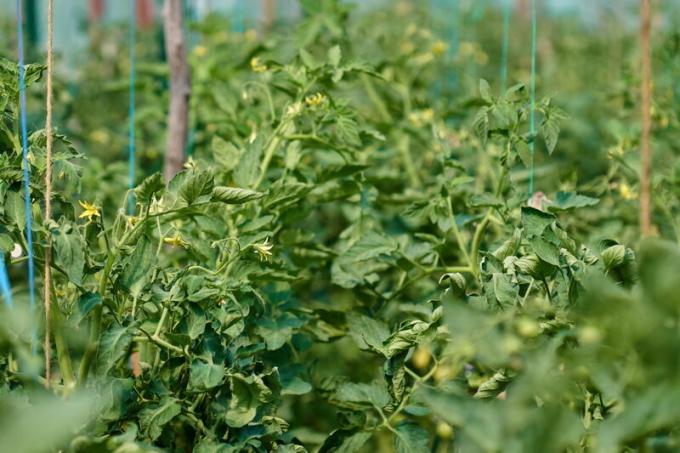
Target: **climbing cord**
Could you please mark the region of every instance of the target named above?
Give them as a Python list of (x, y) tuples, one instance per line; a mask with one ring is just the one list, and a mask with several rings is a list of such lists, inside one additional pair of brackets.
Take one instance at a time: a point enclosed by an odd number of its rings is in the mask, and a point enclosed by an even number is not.
[(509, 45), (510, 16), (511, 14), (511, 0), (503, 0), (503, 25), (502, 36), (501, 59), (500, 79), (501, 95), (503, 95), (507, 89), (508, 75)]
[[(35, 270), (34, 261), (32, 216), (30, 192), (30, 164), (28, 158), (27, 120), (26, 115), (26, 78), (24, 56), (23, 10), (22, 0), (16, 0), (17, 16), (17, 25), (19, 80), (20, 112), (20, 122), (22, 154), (23, 176), (25, 211), (28, 277), (29, 299), (29, 306), (32, 314), (35, 314)], [(37, 332), (34, 326), (32, 334), (32, 352), (35, 356), (36, 350)]]
[(0, 253), (0, 292), (4, 300), (5, 307), (12, 308), (13, 304), (12, 296), (11, 287), (6, 266), (3, 253)]
[(535, 181), (535, 142), (536, 126), (535, 122), (536, 92), (537, 35), (537, 15), (536, 0), (531, 0), (531, 65), (530, 88), (530, 130), (531, 142), (529, 143), (530, 155), (529, 184), (529, 196), (533, 196)]
[(129, 46), (130, 44), (129, 61), (129, 78), (130, 82), (129, 89), (129, 111), (128, 164), (128, 185), (129, 189), (128, 204), (128, 214), (133, 215), (135, 211), (135, 200), (133, 190), (135, 186), (135, 167), (136, 161), (135, 132), (136, 104), (135, 100), (136, 96), (135, 88), (136, 80), (136, 46), (137, 4), (137, 0), (130, 0)]
[(53, 90), (52, 86), (53, 66), (53, 0), (47, 0), (47, 45), (46, 86), (46, 121), (45, 125), (46, 143), (45, 206), (44, 223), (47, 227), (46, 243), (44, 263), (44, 293), (45, 327), (44, 349), (45, 361), (45, 386), (49, 388), (51, 377), (51, 353), (50, 334), (51, 312), (51, 237), (49, 231), (52, 214), (52, 153), (53, 143), (52, 114)]

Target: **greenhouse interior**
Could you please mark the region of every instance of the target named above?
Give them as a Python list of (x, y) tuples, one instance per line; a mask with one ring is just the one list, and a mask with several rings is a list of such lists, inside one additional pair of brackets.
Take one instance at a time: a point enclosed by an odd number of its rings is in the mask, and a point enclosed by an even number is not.
[(227, 453), (667, 453), (680, 449), (680, 0), (0, 0), (0, 451), (16, 453), (123, 453), (168, 452)]

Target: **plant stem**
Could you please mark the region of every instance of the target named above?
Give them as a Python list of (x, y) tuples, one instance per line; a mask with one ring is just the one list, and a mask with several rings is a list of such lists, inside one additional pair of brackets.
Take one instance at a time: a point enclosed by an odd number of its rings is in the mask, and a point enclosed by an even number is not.
[(58, 360), (60, 372), (66, 388), (71, 389), (75, 384), (74, 371), (67, 341), (63, 334), (63, 328), (62, 324), (63, 320), (60, 310), (58, 308), (52, 311), (53, 334)]
[[(487, 211), (483, 219), (477, 227), (473, 236), (473, 240), (471, 248), (470, 261), (473, 275), (478, 279), (480, 272), (479, 258), (478, 257), (482, 239), (485, 231), (493, 215), (494, 208), (490, 207)], [(507, 169), (504, 167), (499, 178), (495, 193), (495, 197), (499, 197), (503, 188), (505, 178), (507, 174)]]
[(459, 248), (465, 260), (470, 268), (474, 267), (473, 266), (470, 256), (467, 251), (462, 235), (458, 227), (452, 205), (451, 198), (447, 196), (447, 205), (449, 213), (451, 220), (453, 233), (456, 240)]
[[(93, 361), (97, 351), (101, 334), (101, 330), (103, 307), (103, 303), (94, 308), (91, 321), (90, 332), (87, 346), (79, 367), (78, 380), (81, 385), (85, 384)], [(99, 293), (103, 301), (106, 291), (106, 285), (116, 257), (115, 253), (109, 253), (101, 278), (99, 288)]]
[(412, 186), (419, 188), (422, 184), (416, 168), (415, 168), (412, 156), (410, 149), (410, 138), (407, 134), (402, 135), (402, 136), (398, 147), (402, 155), (403, 164), (408, 175)]

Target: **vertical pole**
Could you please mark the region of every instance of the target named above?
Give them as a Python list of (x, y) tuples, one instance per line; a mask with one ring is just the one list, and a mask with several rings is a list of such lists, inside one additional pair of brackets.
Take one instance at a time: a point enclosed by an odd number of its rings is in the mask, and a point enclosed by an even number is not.
[(136, 42), (137, 12), (137, 0), (130, 0), (129, 39), (130, 52), (129, 59), (130, 64), (129, 75), (129, 112), (128, 116), (129, 124), (128, 149), (128, 156), (129, 176), (128, 186), (130, 191), (128, 197), (128, 214), (133, 215), (135, 211), (135, 202), (133, 190), (135, 186), (136, 146), (135, 139), (136, 99), (136, 90)]
[(44, 299), (45, 321), (44, 353), (45, 363), (45, 386), (49, 389), (51, 380), (51, 341), (50, 337), (51, 315), (51, 252), (52, 244), (50, 230), (50, 225), (52, 214), (52, 159), (53, 137), (52, 116), (53, 80), (53, 0), (48, 0), (47, 5), (47, 54), (46, 87), (46, 121), (45, 125), (46, 143), (45, 206), (44, 222), (47, 227), (45, 255), (44, 262)]
[(164, 22), (165, 44), (166, 52), (170, 68), (170, 87), (171, 95), (168, 119), (168, 129), (164, 171), (165, 180), (168, 181), (182, 169), (188, 133), (188, 110), (190, 94), (190, 74), (187, 60), (183, 26), (183, 6), (181, 0), (165, 0), (163, 11)]
[[(23, 174), (24, 202), (26, 229), (29, 299), (29, 306), (32, 315), (35, 315), (35, 270), (33, 248), (32, 211), (32, 207), (30, 189), (30, 163), (28, 159), (28, 146), (26, 109), (26, 90), (25, 57), (23, 25), (23, 6), (21, 0), (17, 0), (16, 4), (17, 12), (17, 27), (19, 83), (20, 113), (20, 120)], [(32, 333), (32, 354), (35, 355), (37, 343), (37, 330), (33, 326)]]
[(276, 12), (276, 0), (262, 0), (262, 6), (261, 4), (262, 12), (262, 26), (265, 31), (269, 30), (272, 26), (275, 20)]
[(535, 146), (536, 125), (535, 122), (536, 93), (537, 42), (537, 12), (536, 4), (537, 0), (531, 0), (531, 65), (530, 88), (530, 132), (532, 139), (530, 146), (530, 159), (529, 192), (529, 197), (533, 196), (534, 190), (535, 168), (534, 169)]
[(640, 227), (642, 235), (647, 236), (651, 234), (651, 206), (650, 185), (651, 151), (650, 141), (651, 131), (651, 119), (652, 77), (650, 37), (651, 31), (651, 21), (650, 0), (641, 0), (641, 106), (642, 127), (640, 140), (641, 144), (640, 193)]

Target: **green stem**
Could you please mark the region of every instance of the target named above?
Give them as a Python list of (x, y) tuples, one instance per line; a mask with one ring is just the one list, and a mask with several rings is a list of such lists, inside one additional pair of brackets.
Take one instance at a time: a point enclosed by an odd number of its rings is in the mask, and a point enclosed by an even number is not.
[(419, 188), (422, 184), (416, 168), (415, 167), (410, 149), (410, 137), (404, 133), (398, 147), (402, 155), (402, 160), (406, 171), (409, 176), (410, 181), (412, 186)]
[[(495, 208), (491, 207), (487, 211), (483, 219), (477, 227), (473, 236), (470, 257), (471, 261), (470, 262), (473, 274), (478, 280), (480, 273), (479, 252), (482, 239), (486, 229), (490, 222)], [(502, 191), (507, 171), (504, 167), (499, 178), (495, 193), (495, 197), (499, 197)]]
[(265, 148), (265, 155), (261, 164), (260, 174), (253, 187), (253, 190), (256, 190), (261, 184), (266, 176), (269, 166), (273, 157), (274, 153), (279, 146), (281, 142), (281, 138), (279, 136), (280, 131), (283, 129), (283, 124), (288, 125), (287, 121), (284, 121), (275, 129), (267, 144)]
[(461, 233), (458, 227), (452, 205), (451, 198), (447, 196), (447, 205), (452, 225), (453, 234), (457, 242), (459, 248), (465, 260), (470, 268), (474, 267), (468, 253)]
[(74, 372), (71, 358), (67, 341), (63, 334), (62, 324), (63, 320), (60, 310), (57, 308), (52, 310), (52, 315), (53, 335), (58, 358), (60, 373), (64, 382), (65, 387), (69, 389), (73, 388), (75, 384)]
[[(79, 366), (78, 380), (81, 385), (85, 384), (93, 361), (96, 355), (101, 334), (102, 323), (103, 303), (94, 308), (92, 316), (88, 341), (84, 354)], [(99, 288), (99, 293), (103, 301), (106, 291), (107, 282), (115, 260), (116, 255), (113, 253), (109, 253), (101, 278)]]
[(392, 123), (393, 120), (386, 106), (381, 97), (377, 92), (371, 80), (368, 75), (363, 74), (361, 77), (364, 87), (369, 98), (372, 102), (376, 108), (381, 119), (385, 123)]

